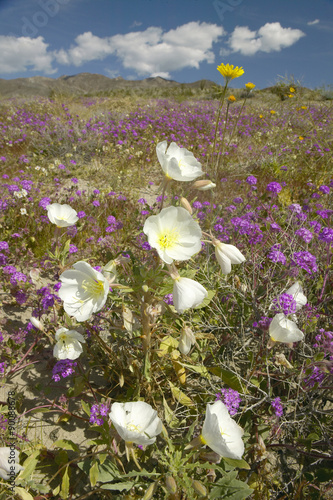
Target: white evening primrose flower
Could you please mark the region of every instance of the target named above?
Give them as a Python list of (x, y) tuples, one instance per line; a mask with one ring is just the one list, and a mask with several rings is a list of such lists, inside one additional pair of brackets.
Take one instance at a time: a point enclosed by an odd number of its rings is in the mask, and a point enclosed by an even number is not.
[(110, 419), (114, 425), (118, 433), (126, 443), (135, 443), (139, 445), (148, 445), (154, 443), (157, 435), (161, 433), (162, 429), (162, 422), (158, 416), (156, 411), (148, 404), (142, 401), (137, 402), (117, 403), (113, 403), (109, 415)]
[(191, 348), (195, 343), (195, 336), (192, 330), (188, 327), (184, 327), (181, 331), (181, 334), (179, 340), (178, 348), (179, 350), (182, 354), (187, 355), (189, 352)]
[(18, 450), (17, 450), (12, 447), (0, 447), (0, 477), (5, 480), (13, 479), (20, 471), (25, 468), (19, 464), (19, 454)]
[(240, 460), (244, 452), (244, 444), (242, 440), (243, 430), (230, 416), (226, 406), (221, 401), (217, 401), (212, 404), (207, 404), (206, 411), (206, 415), (202, 430), (200, 437), (202, 443), (208, 446), (220, 456)]
[(201, 238), (202, 234), (199, 224), (193, 220), (191, 216), (185, 208), (171, 206), (163, 209), (158, 215), (148, 217), (144, 224), (143, 231), (147, 235), (150, 246), (156, 249), (160, 257), (165, 263), (170, 264), (175, 260), (182, 261), (186, 260), (190, 258), (201, 250)]
[(215, 255), (218, 262), (221, 268), (223, 274), (229, 274), (231, 271), (231, 264), (240, 264), (246, 260), (242, 253), (237, 249), (234, 245), (226, 244), (214, 238), (212, 242), (215, 247)]
[(292, 296), (294, 299), (296, 303), (296, 311), (300, 310), (307, 303), (307, 299), (303, 292), (303, 290), (301, 285), (297, 280), (285, 293)]
[(79, 261), (73, 265), (73, 269), (67, 270), (62, 273), (60, 277), (62, 284), (58, 292), (59, 296), (64, 302), (63, 307), (67, 314), (76, 318), (77, 322), (85, 321), (90, 318), (92, 314), (102, 309), (106, 301), (109, 290), (109, 283), (106, 277), (101, 273), (92, 268), (87, 262)]
[(199, 283), (194, 280), (188, 278), (182, 277), (178, 276), (174, 278), (173, 293), (173, 304), (177, 312), (181, 314), (187, 309), (199, 306), (204, 300), (208, 295), (207, 290)]
[(55, 336), (57, 342), (53, 350), (53, 355), (59, 360), (67, 359), (74, 360), (78, 358), (82, 354), (83, 350), (81, 343), (85, 343), (85, 339), (81, 334), (74, 330), (69, 330), (65, 328), (61, 328), (56, 331)]
[(179, 181), (189, 182), (203, 175), (201, 164), (197, 161), (192, 152), (191, 152), (184, 148), (181, 148), (173, 141), (167, 149), (167, 141), (163, 141), (157, 144), (156, 149), (157, 157), (166, 176), (169, 180), (173, 179)]
[(77, 213), (73, 208), (66, 204), (53, 203), (47, 206), (47, 214), (50, 222), (54, 224), (58, 227), (66, 227), (75, 225), (78, 219)]
[(275, 342), (290, 343), (297, 342), (303, 339), (304, 335), (302, 331), (298, 329), (296, 323), (290, 320), (286, 317), (284, 313), (277, 313), (274, 317), (269, 326), (269, 332), (271, 340)]

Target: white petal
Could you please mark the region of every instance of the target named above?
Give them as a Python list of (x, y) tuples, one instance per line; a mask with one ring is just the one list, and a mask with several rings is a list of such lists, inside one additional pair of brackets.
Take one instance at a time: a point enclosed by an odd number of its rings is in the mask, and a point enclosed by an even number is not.
[(292, 295), (297, 304), (296, 307), (296, 311), (302, 308), (307, 303), (307, 299), (305, 295), (303, 294), (303, 290), (301, 285), (297, 280), (286, 292), (287, 294)]
[(174, 281), (173, 292), (173, 304), (179, 314), (183, 313), (187, 309), (200, 305), (207, 296), (208, 294), (207, 290), (199, 283), (193, 280), (186, 278), (180, 277)]
[(269, 327), (269, 333), (272, 340), (276, 342), (290, 343), (299, 341), (303, 339), (304, 335), (302, 331), (298, 329), (297, 324), (287, 318), (283, 313), (280, 313), (275, 315)]
[(217, 247), (215, 247), (215, 252), (216, 258), (221, 268), (223, 274), (229, 274), (231, 271), (231, 262), (229, 258)]

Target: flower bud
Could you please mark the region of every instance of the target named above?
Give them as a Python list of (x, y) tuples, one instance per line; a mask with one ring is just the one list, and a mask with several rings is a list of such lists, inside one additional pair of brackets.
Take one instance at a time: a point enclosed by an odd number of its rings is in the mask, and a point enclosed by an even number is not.
[(207, 490), (205, 486), (200, 482), (196, 480), (193, 480), (192, 483), (193, 488), (197, 494), (201, 497), (206, 497), (207, 495)]
[(36, 328), (41, 331), (44, 331), (44, 328), (43, 323), (36, 318), (31, 316), (30, 321), (33, 325)]
[(193, 183), (192, 187), (201, 191), (203, 191), (211, 189), (217, 186), (210, 180), (200, 180)]
[(179, 341), (178, 347), (179, 351), (186, 356), (189, 352), (191, 348), (195, 343), (195, 336), (193, 332), (189, 327), (186, 327), (182, 329)]
[(170, 494), (175, 494), (177, 491), (177, 485), (175, 479), (171, 476), (167, 476), (165, 481), (166, 483), (166, 488)]
[(151, 500), (154, 496), (155, 491), (157, 482), (156, 484), (155, 481), (153, 484), (152, 482), (146, 491), (145, 494), (143, 498), (143, 500)]
[(191, 206), (187, 199), (183, 197), (181, 197), (180, 201), (180, 205), (184, 208), (192, 215), (193, 211)]

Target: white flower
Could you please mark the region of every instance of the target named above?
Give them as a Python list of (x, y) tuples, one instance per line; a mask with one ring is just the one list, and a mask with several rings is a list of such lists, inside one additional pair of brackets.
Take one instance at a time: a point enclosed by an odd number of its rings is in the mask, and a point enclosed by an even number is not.
[(195, 343), (195, 336), (193, 332), (189, 327), (186, 327), (182, 329), (179, 341), (178, 347), (179, 351), (186, 356), (189, 352), (191, 348)]
[(216, 184), (209, 180), (202, 180), (200, 181), (196, 181), (192, 186), (192, 188), (194, 188), (200, 191), (203, 191), (210, 190), (216, 187)]
[(0, 477), (5, 480), (13, 479), (20, 471), (25, 468), (19, 464), (19, 452), (15, 448), (11, 447), (0, 447)]
[(216, 258), (221, 268), (223, 274), (229, 274), (231, 271), (231, 264), (240, 264), (246, 260), (242, 253), (233, 245), (223, 243), (218, 240), (214, 239), (213, 243), (215, 247), (215, 252)]
[(297, 311), (303, 307), (307, 303), (307, 299), (305, 295), (304, 296), (302, 287), (298, 281), (296, 281), (285, 293), (289, 295), (292, 295), (294, 299), (296, 302), (296, 311)]
[(109, 417), (116, 429), (119, 435), (128, 443), (135, 443), (139, 445), (148, 445), (154, 443), (157, 435), (161, 433), (162, 429), (162, 423), (155, 410), (148, 404), (141, 401), (136, 402), (118, 403), (113, 403)]
[(207, 290), (199, 283), (191, 279), (179, 276), (174, 279), (173, 292), (173, 304), (175, 308), (179, 314), (183, 313), (185, 310), (200, 305), (203, 301), (208, 295)]
[(66, 227), (74, 225), (78, 221), (77, 212), (67, 204), (52, 203), (47, 206), (47, 214), (50, 221), (51, 222), (59, 227)]
[(57, 342), (53, 350), (53, 354), (56, 358), (60, 360), (67, 359), (74, 360), (78, 358), (83, 351), (81, 343), (85, 343), (85, 339), (81, 334), (73, 330), (69, 330), (65, 328), (61, 328), (56, 331), (55, 336)]
[(241, 460), (244, 450), (244, 444), (242, 440), (243, 430), (230, 416), (226, 406), (221, 401), (217, 401), (213, 404), (208, 404), (206, 410), (206, 415), (200, 438), (202, 443), (207, 445), (215, 452), (223, 457)]
[(302, 331), (298, 329), (296, 323), (290, 320), (282, 313), (277, 313), (274, 317), (270, 324), (269, 328), (269, 332), (271, 339), (275, 342), (291, 343), (300, 341), (305, 337)]
[(64, 302), (63, 306), (67, 314), (75, 317), (78, 322), (85, 321), (90, 318), (92, 314), (102, 309), (106, 301), (109, 290), (109, 282), (103, 274), (95, 270), (87, 263), (83, 261), (79, 261), (73, 265), (74, 269), (67, 270), (62, 273), (60, 277), (62, 284), (58, 292), (59, 296)]
[(20, 211), (21, 215), (27, 215), (27, 212), (25, 208), (21, 208)]
[(203, 174), (201, 165), (194, 157), (193, 153), (184, 148), (181, 148), (173, 141), (167, 149), (167, 141), (164, 141), (157, 144), (156, 149), (157, 156), (163, 170), (167, 178), (179, 181), (192, 181)]
[(149, 244), (156, 249), (161, 259), (168, 264), (172, 264), (173, 260), (183, 261), (188, 259), (201, 250), (201, 229), (197, 222), (193, 220), (189, 213), (183, 207), (178, 207), (170, 206), (162, 210), (158, 215), (148, 217), (143, 228), (144, 233), (147, 235)]

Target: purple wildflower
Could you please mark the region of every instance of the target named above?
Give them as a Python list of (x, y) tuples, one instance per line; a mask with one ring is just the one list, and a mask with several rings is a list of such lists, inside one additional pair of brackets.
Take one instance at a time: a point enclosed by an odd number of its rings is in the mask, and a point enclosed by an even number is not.
[(277, 397), (271, 401), (271, 405), (274, 411), (277, 418), (281, 417), (283, 414), (283, 408), (280, 397)]
[(231, 416), (235, 415), (237, 413), (241, 400), (240, 394), (237, 391), (230, 388), (228, 389), (222, 388), (219, 393), (216, 394), (216, 401), (221, 400), (226, 406)]
[(53, 368), (52, 373), (52, 379), (56, 381), (57, 382), (61, 380), (61, 377), (65, 378), (75, 373), (75, 368), (77, 365), (77, 363), (71, 360), (67, 359), (63, 360), (61, 360), (56, 363)]
[(267, 191), (273, 193), (273, 194), (277, 194), (281, 192), (282, 188), (282, 186), (277, 182), (272, 182), (268, 184), (266, 188)]
[(293, 264), (298, 266), (306, 271), (310, 274), (311, 274), (318, 271), (318, 268), (316, 262), (316, 257), (309, 252), (305, 251), (301, 251), (303, 252), (294, 252), (293, 257)]
[(301, 237), (306, 243), (309, 243), (313, 237), (313, 233), (309, 230), (303, 227), (295, 231), (295, 233), (296, 235)]

